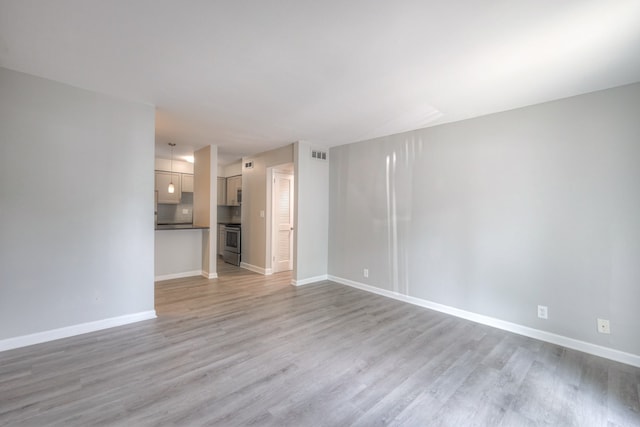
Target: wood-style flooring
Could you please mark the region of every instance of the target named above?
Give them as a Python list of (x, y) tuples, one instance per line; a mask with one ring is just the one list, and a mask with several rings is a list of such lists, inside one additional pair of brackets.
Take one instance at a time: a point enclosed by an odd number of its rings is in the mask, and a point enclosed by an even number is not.
[(222, 264), (219, 279), (209, 280), (199, 277), (158, 282), (156, 286), (157, 319), (0, 353), (0, 425), (21, 426), (157, 425), (360, 426), (640, 426), (640, 369), (531, 339), (329, 282), (293, 288), (288, 272), (267, 277)]

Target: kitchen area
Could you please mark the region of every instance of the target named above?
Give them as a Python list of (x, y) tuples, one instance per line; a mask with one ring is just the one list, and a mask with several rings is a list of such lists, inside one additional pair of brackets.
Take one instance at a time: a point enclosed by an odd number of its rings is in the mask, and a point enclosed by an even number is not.
[[(242, 169), (240, 161), (224, 166), (218, 164), (217, 189), (217, 222), (214, 226), (194, 224), (194, 211), (197, 207), (198, 197), (208, 199), (210, 192), (196, 191), (198, 177), (195, 171), (192, 155), (174, 159), (172, 150), (171, 159), (155, 158), (155, 277), (156, 281), (201, 275), (211, 278), (206, 270), (210, 239), (215, 238), (216, 258), (219, 263), (223, 261), (230, 267), (239, 266), (241, 261), (241, 240)], [(200, 183), (204, 182), (200, 176)]]
[(241, 161), (220, 169), (226, 176), (217, 176), (217, 215), (218, 237), (217, 254), (227, 263), (234, 265), (239, 266), (241, 261), (241, 250), (242, 232), (241, 217), (242, 189)]

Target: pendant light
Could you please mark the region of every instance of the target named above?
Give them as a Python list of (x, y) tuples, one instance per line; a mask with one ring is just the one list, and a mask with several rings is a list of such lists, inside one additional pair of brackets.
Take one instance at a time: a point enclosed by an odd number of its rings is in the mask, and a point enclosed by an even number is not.
[(168, 193), (169, 193), (173, 194), (175, 191), (175, 187), (172, 181), (173, 175), (173, 170), (172, 166), (173, 160), (173, 150), (176, 145), (175, 143), (168, 143), (168, 144), (171, 148), (171, 163), (170, 170), (171, 172), (170, 177), (170, 182), (168, 188)]

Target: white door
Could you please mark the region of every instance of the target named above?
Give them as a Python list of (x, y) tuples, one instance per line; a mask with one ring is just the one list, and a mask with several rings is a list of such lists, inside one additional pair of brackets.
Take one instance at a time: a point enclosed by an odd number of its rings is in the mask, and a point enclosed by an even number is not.
[(272, 268), (274, 273), (293, 269), (293, 206), (293, 175), (276, 172), (274, 172), (273, 185), (273, 225)]

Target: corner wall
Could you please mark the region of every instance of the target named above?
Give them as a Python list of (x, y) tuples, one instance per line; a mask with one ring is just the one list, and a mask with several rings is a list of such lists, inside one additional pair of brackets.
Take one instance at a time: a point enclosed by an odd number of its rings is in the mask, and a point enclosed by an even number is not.
[(0, 340), (44, 332), (113, 318), (154, 317), (154, 110), (153, 106), (133, 103), (5, 69), (0, 68), (0, 237)]
[(295, 172), (295, 205), (294, 256), (293, 285), (303, 285), (327, 278), (327, 273), (329, 242), (328, 236), (329, 230), (329, 164), (332, 159), (322, 160), (313, 159), (311, 155), (312, 145), (305, 141), (300, 141), (294, 144)]
[[(640, 83), (491, 115), (338, 147), (331, 149), (329, 275), (393, 294), (404, 295), (507, 322), (630, 354), (640, 356), (640, 341), (638, 337), (640, 289), (640, 123)], [(595, 326), (597, 317), (611, 320), (611, 335), (598, 334)], [(537, 304), (548, 306), (549, 320), (537, 318)], [(369, 269), (369, 278), (363, 276), (363, 268)]]
[(193, 222), (194, 226), (209, 227), (202, 230), (202, 275), (209, 279), (217, 278), (217, 241), (218, 237), (217, 220), (217, 176), (218, 168), (217, 164), (218, 154), (217, 146), (209, 145), (194, 152), (194, 199)]

